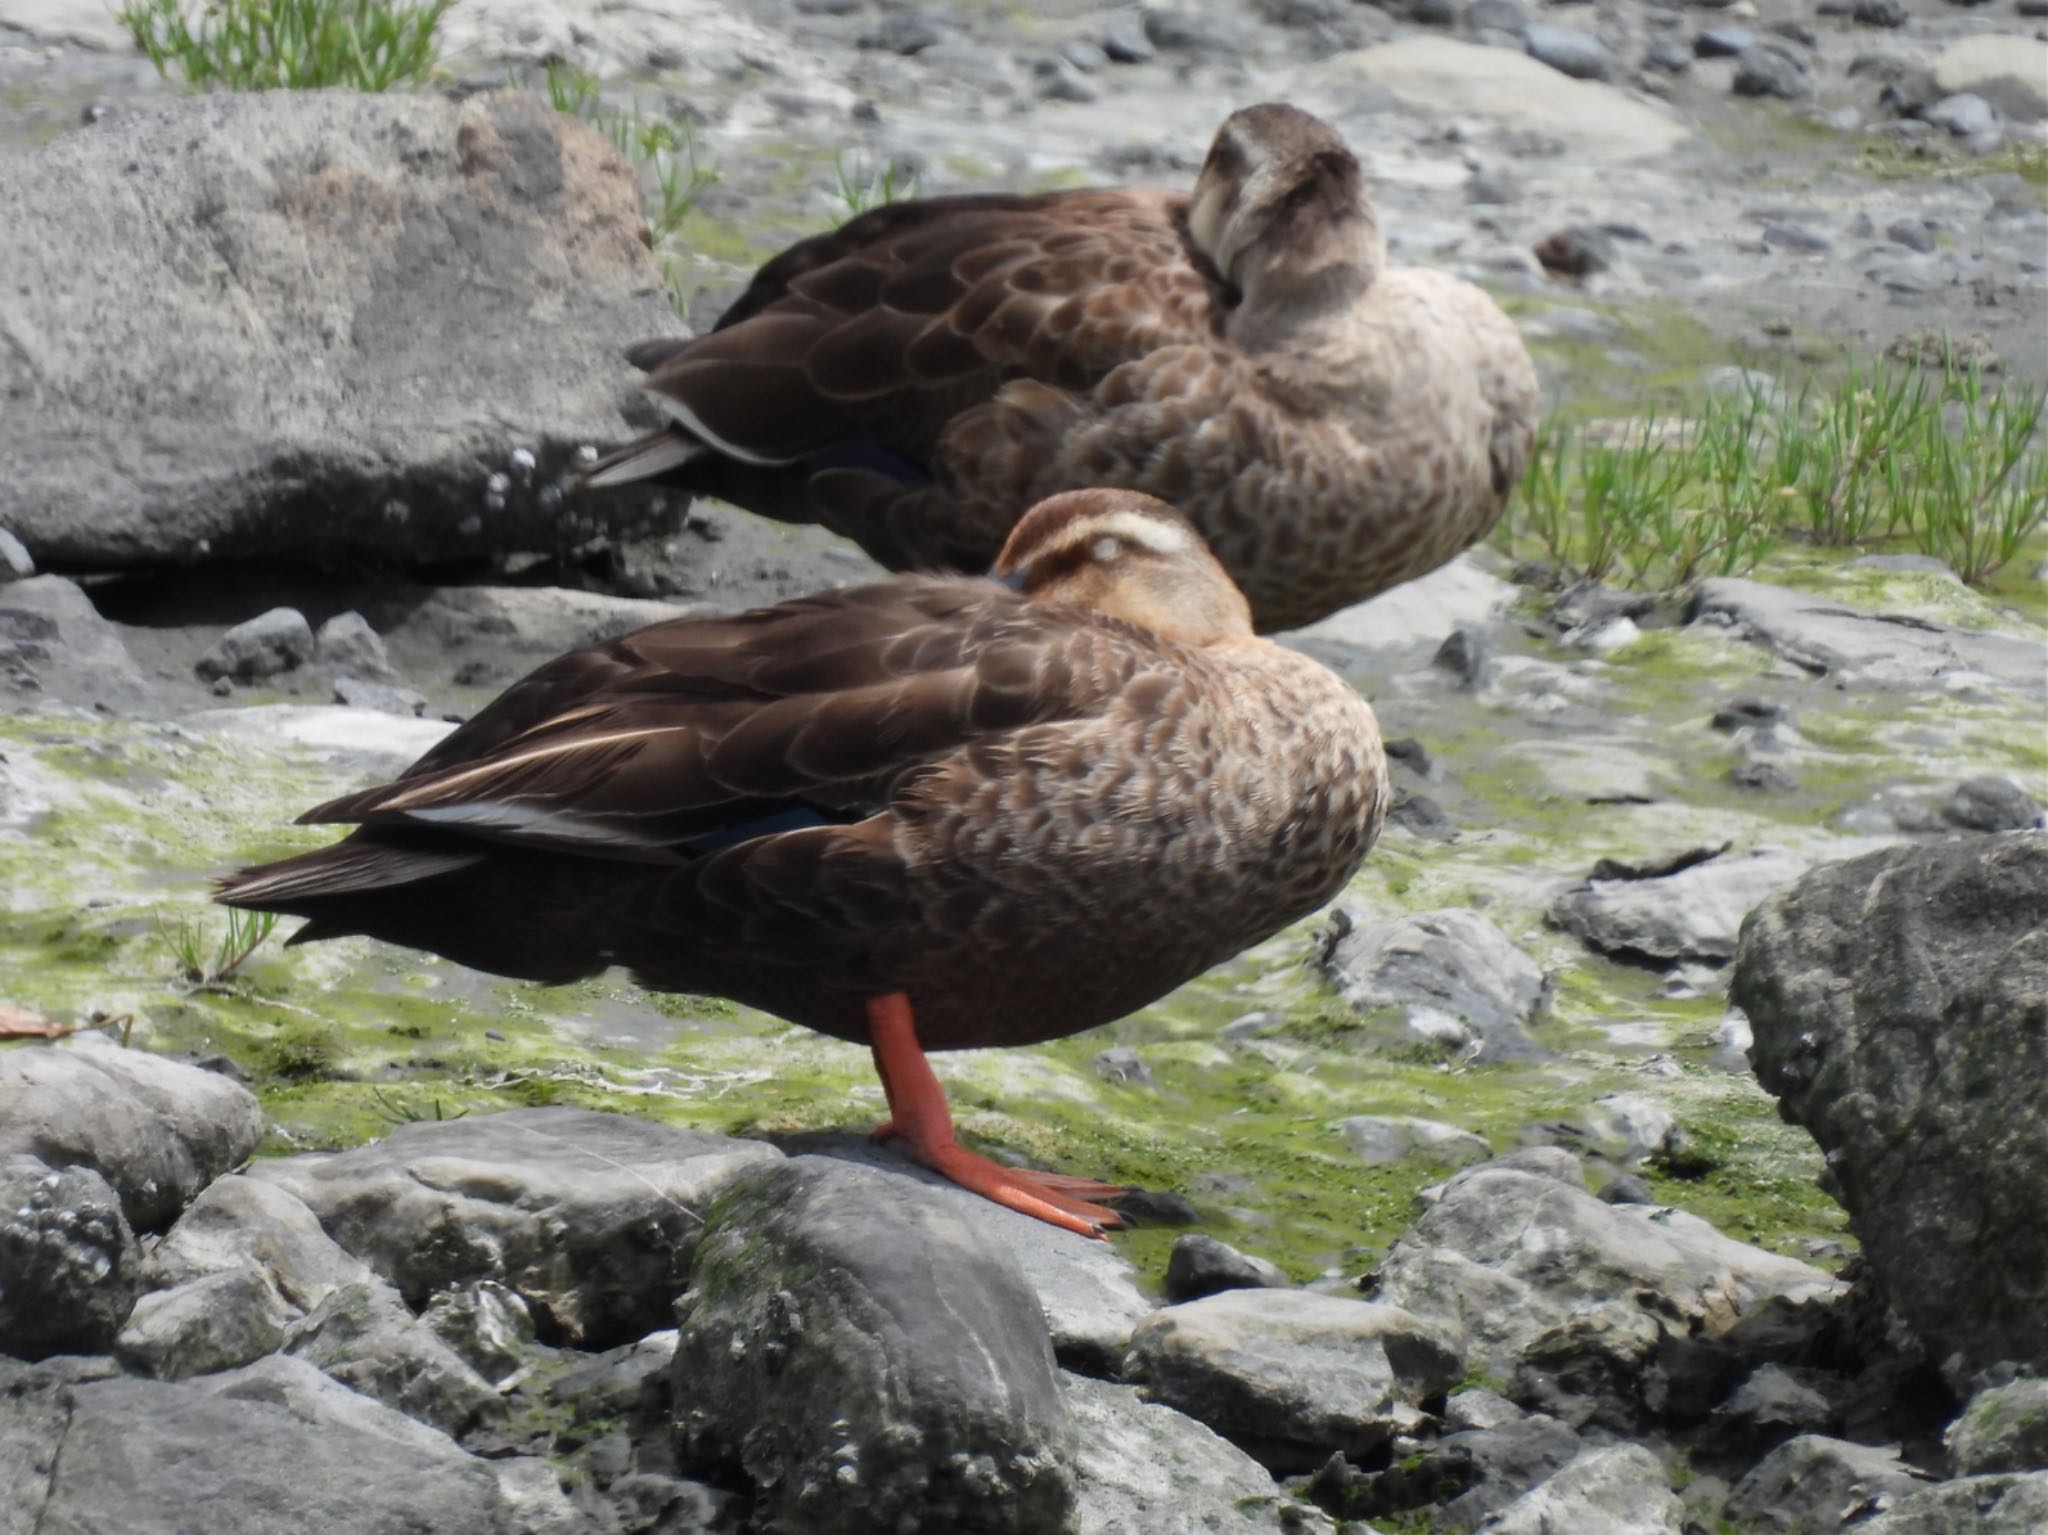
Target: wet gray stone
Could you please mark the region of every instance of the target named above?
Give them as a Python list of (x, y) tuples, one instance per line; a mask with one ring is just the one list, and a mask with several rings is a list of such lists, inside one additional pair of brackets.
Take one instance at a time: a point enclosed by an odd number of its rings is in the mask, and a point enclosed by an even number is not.
[(590, 1348), (643, 1336), (669, 1320), (674, 1297), (682, 1290), (702, 1217), (713, 1198), (745, 1171), (781, 1155), (766, 1144), (580, 1109), (544, 1108), (405, 1125), (378, 1142), (334, 1155), (310, 1155), (257, 1164), (251, 1174), (302, 1199), (339, 1243), (397, 1286), (410, 1304), (422, 1308), (436, 1292), (484, 1278), (508, 1285), (556, 1333)]
[(1058, 1361), (1068, 1368), (1096, 1374), (1111, 1374), (1138, 1321), (1155, 1307), (1139, 1287), (1137, 1271), (1114, 1245), (1062, 1231), (967, 1191), (912, 1162), (895, 1149), (874, 1144), (864, 1135), (827, 1134), (793, 1139), (788, 1147), (888, 1172), (918, 1184), (989, 1243), (1008, 1251), (1037, 1295)]
[(1594, 35), (1572, 28), (1547, 24), (1529, 25), (1523, 34), (1525, 48), (1530, 56), (1572, 78), (1597, 81), (1607, 81), (1613, 69), (1613, 59), (1604, 45)]
[(257, 681), (294, 669), (311, 660), (315, 652), (315, 636), (306, 618), (296, 610), (279, 606), (231, 628), (195, 662), (195, 670), (204, 681), (226, 677), (239, 682)]
[(1886, 29), (1895, 29), (1905, 25), (1908, 13), (1903, 0), (1854, 0), (1848, 11), (1853, 20), (1859, 24)]
[(1440, 1167), (1455, 1168), (1486, 1160), (1492, 1154), (1487, 1142), (1477, 1134), (1440, 1122), (1405, 1116), (1352, 1116), (1338, 1122), (1336, 1129), (1369, 1165), (1384, 1165), (1410, 1158)]
[(252, 1269), (229, 1269), (143, 1296), (119, 1334), (116, 1352), (139, 1371), (167, 1381), (239, 1368), (281, 1348), (294, 1315), (260, 1273)]
[(1769, 894), (1788, 885), (1810, 866), (1806, 858), (1786, 851), (1760, 850), (1744, 854), (1724, 854), (1656, 879), (1593, 879), (1556, 897), (1547, 913), (1549, 922), (1575, 934), (1601, 953), (1661, 966), (1684, 960), (1724, 961), (1733, 956), (1743, 918)]
[(2048, 1379), (2028, 1378), (1980, 1391), (1948, 1429), (1945, 1440), (1953, 1466), (1958, 1475), (1973, 1476), (1991, 1473), (2048, 1470)]
[(1671, 1490), (1664, 1466), (1650, 1451), (1636, 1444), (1590, 1450), (1495, 1516), (1487, 1535), (1553, 1535), (1561, 1530), (1605, 1535), (1680, 1535), (1684, 1508)]
[(1464, 1371), (1462, 1355), (1445, 1331), (1397, 1307), (1297, 1290), (1236, 1290), (1158, 1310), (1138, 1326), (1124, 1361), (1124, 1377), (1146, 1386), (1152, 1396), (1221, 1432), (1275, 1470), (1307, 1470), (1319, 1465), (1334, 1451), (1358, 1459), (1373, 1453), (1413, 1420), (1412, 1404), (1446, 1390)]
[(2039, 1024), (2048, 1003), (2048, 833), (2037, 830), (1889, 850), (1821, 868), (1763, 905), (1745, 930), (1729, 993), (1752, 1023), (1757, 1074), (1788, 1118), (1809, 1128), (1827, 1156), (1826, 1182), (1847, 1209), (1870, 1273), (1939, 1360), (1953, 1359), (1964, 1371), (2010, 1361), (2048, 1370), (2048, 1312), (2039, 1289), (2048, 1270), (2048, 1229), (2036, 1216), (2048, 1203), (2048, 1124), (2036, 1110), (2034, 1085), (2048, 1069), (2048, 1043)]
[(1722, 26), (1705, 29), (1695, 36), (1693, 50), (1696, 56), (1703, 58), (1736, 57), (1750, 49), (1756, 42), (1756, 35), (1747, 28), (1735, 26)]
[(1188, 1233), (1177, 1238), (1170, 1252), (1164, 1287), (1170, 1300), (1178, 1302), (1192, 1300), (1230, 1289), (1287, 1288), (1291, 1284), (1283, 1270), (1268, 1260), (1244, 1253), (1216, 1238), (1200, 1233)]
[(1673, 75), (1684, 74), (1692, 68), (1693, 52), (1679, 39), (1669, 36), (1658, 36), (1650, 39), (1646, 46), (1643, 61), (1644, 67)]
[(1062, 1372), (1061, 1395), (1074, 1433), (1078, 1520), (1074, 1535), (1158, 1535), (1167, 1530), (1194, 1535), (1326, 1535), (1330, 1522), (1290, 1497), (1258, 1462), (1202, 1424), (1162, 1404), (1146, 1400), (1137, 1388)]
[(1730, 627), (1814, 674), (1890, 686), (1939, 687), (1952, 680), (1978, 682), (2048, 701), (2048, 646), (2016, 636), (1987, 631), (1962, 630), (1929, 621), (1905, 621), (1826, 598), (1740, 578), (1713, 578), (1701, 583), (1688, 612), (1688, 621)]
[(535, 1322), (524, 1300), (516, 1292), (496, 1282), (483, 1279), (435, 1296), (419, 1320), (483, 1378), (500, 1388), (530, 1363), (530, 1351), (536, 1336)]
[(286, 1331), (282, 1351), (313, 1364), (331, 1377), (394, 1409), (456, 1436), (499, 1414), (503, 1403), (495, 1389), (407, 1308), (395, 1290), (379, 1281), (343, 1286)]
[(106, 1351), (133, 1307), (139, 1286), (140, 1255), (116, 1194), (99, 1174), (88, 1167), (52, 1168), (30, 1154), (0, 1155), (0, 1353), (34, 1361), (58, 1354)]
[(940, 43), (945, 36), (932, 13), (916, 7), (905, 7), (888, 13), (859, 36), (859, 46), (912, 57)]
[[(1867, 1446), (1811, 1434), (1795, 1437), (1771, 1452), (1735, 1484), (1724, 1510), (1730, 1520), (1747, 1521), (1775, 1535), (1835, 1535), (1843, 1529), (1843, 1513), (1887, 1497), (1895, 1499), (1922, 1485), (1904, 1466), (1895, 1448)], [(1858, 1524), (1859, 1534), (1871, 1526)]]
[(331, 617), (320, 625), (315, 635), (315, 654), (320, 664), (339, 675), (375, 682), (394, 682), (396, 677), (383, 639), (359, 612), (349, 611)]
[(1542, 1413), (1526, 1414), (1498, 1394), (1481, 1390), (1464, 1392), (1451, 1397), (1445, 1414), (1448, 1432), (1408, 1453), (1345, 1501), (1369, 1518), (1397, 1519), (1409, 1511), (1427, 1507), (1438, 1528), (1476, 1528), (1577, 1459), (1588, 1445), (1570, 1426)]
[(1021, 1535), (1062, 1527), (1073, 1505), (1072, 1441), (1036, 1296), (1013, 1261), (911, 1180), (825, 1158), (801, 1157), (754, 1172), (711, 1210), (680, 1314), (674, 1385), (682, 1443), (692, 1464), (738, 1466), (756, 1485), (761, 1528), (835, 1535), (968, 1531)]
[(1853, 1526), (1856, 1535), (1983, 1535), (2037, 1535), (2048, 1526), (2048, 1472), (1964, 1477), (1935, 1487), (1922, 1486), (1897, 1498), (1888, 1510), (1876, 1518)]
[(1813, 95), (1813, 80), (1803, 61), (1788, 49), (1774, 43), (1766, 43), (1746, 49), (1741, 56), (1732, 83), (1733, 92), (1738, 96), (1769, 97), (1791, 101), (1803, 100)]
[(352, 677), (342, 677), (336, 681), (333, 691), (334, 701), (342, 706), (388, 714), (402, 718), (418, 718), (424, 715), (426, 704), (424, 696), (414, 690)]
[(126, 648), (117, 629), (99, 614), (79, 585), (61, 576), (46, 575), (0, 582), (0, 697), (32, 702), (49, 700), (125, 713), (136, 712), (150, 704), (155, 694)]
[(1487, 919), (1475, 911), (1454, 908), (1363, 923), (1341, 907), (1331, 914), (1318, 951), (1318, 964), (1347, 1006), (1361, 1014), (1392, 1012), (1409, 1037), (1461, 1044), (1483, 1038), (1488, 1056), (1501, 1058), (1540, 1053), (1525, 1031), (1547, 1005), (1550, 987), (1545, 973)]
[(1137, 64), (1147, 62), (1156, 56), (1156, 48), (1147, 33), (1143, 15), (1138, 8), (1120, 8), (1110, 12), (1103, 20), (1098, 36), (1105, 55), (1113, 62), (1121, 64)]
[(1773, 1295), (1831, 1295), (1839, 1287), (1819, 1269), (1734, 1241), (1687, 1212), (1640, 1205), (1609, 1206), (1558, 1174), (1578, 1169), (1574, 1159), (1556, 1148), (1535, 1148), (1460, 1172), (1427, 1196), (1432, 1202), (1420, 1221), (1397, 1242), (1380, 1269), (1375, 1298), (1407, 1309), (1464, 1335), (1469, 1363), (1506, 1381), (1545, 1332), (1576, 1320), (1604, 1321), (1617, 1336), (1632, 1336), (1647, 1322), (1651, 1347), (1666, 1324), (1691, 1328), (1704, 1340), (1718, 1335)]
[(1939, 813), (1944, 821), (1966, 830), (1992, 833), (2032, 829), (2042, 825), (2043, 808), (2018, 785), (2005, 778), (1984, 776), (1964, 781), (1940, 804)]
[(228, 1078), (137, 1049), (126, 1049), (99, 1032), (78, 1033), (46, 1047), (0, 1051), (0, 1155), (22, 1151), (54, 1166), (79, 1165), (95, 1169), (120, 1196), (125, 1217), (137, 1231), (163, 1230), (212, 1179), (248, 1158), (263, 1133), (263, 1114), (252, 1094)]
[(1984, 98), (1973, 93), (1959, 93), (1944, 97), (1925, 109), (1921, 115), (1924, 120), (1958, 138), (1976, 139), (1994, 135), (2000, 127), (1996, 111)]

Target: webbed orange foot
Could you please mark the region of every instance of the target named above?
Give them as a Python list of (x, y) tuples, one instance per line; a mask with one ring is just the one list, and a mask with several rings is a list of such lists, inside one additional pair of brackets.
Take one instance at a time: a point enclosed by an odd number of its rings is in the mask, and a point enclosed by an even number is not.
[(1076, 1233), (1097, 1239), (1125, 1223), (1115, 1211), (1091, 1201), (1124, 1194), (1123, 1187), (1091, 1178), (1003, 1166), (958, 1145), (945, 1096), (916, 1038), (913, 1015), (907, 996), (897, 993), (870, 999), (867, 1005), (875, 1063), (892, 1115), (871, 1133), (875, 1140), (901, 1139), (917, 1161), (958, 1185), (1006, 1207)]

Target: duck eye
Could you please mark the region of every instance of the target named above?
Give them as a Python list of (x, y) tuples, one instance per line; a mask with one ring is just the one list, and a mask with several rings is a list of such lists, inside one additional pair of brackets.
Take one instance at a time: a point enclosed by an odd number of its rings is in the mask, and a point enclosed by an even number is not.
[(1092, 558), (1098, 563), (1108, 563), (1114, 561), (1122, 554), (1124, 547), (1123, 540), (1113, 535), (1103, 535), (1096, 538), (1091, 547)]

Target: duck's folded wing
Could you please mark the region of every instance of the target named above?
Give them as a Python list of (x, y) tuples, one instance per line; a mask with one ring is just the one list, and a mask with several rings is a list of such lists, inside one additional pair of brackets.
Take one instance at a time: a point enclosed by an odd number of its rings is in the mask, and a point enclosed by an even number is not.
[(650, 371), (645, 384), (685, 430), (730, 456), (754, 463), (788, 463), (826, 448), (857, 429), (875, 426), (896, 450), (913, 452), (934, 442), (946, 419), (1020, 373), (1065, 387), (1086, 387), (1113, 368), (1164, 344), (1214, 340), (1230, 295), (1186, 240), (1184, 199), (1164, 192), (1119, 189), (1034, 196), (941, 198), (879, 207), (836, 231), (801, 242), (767, 264), (713, 332), (696, 340), (635, 349), (634, 359)]
[(1084, 717), (1107, 707), (1143, 660), (1138, 648), (1102, 626), (1039, 610), (983, 582), (911, 581), (829, 594), (729, 618), (675, 620), (560, 659), (512, 689), (396, 782), (323, 804), (301, 820), (437, 830), (456, 837), (632, 861), (683, 862), (752, 837), (874, 814), (903, 777), (993, 734), (1044, 721)]

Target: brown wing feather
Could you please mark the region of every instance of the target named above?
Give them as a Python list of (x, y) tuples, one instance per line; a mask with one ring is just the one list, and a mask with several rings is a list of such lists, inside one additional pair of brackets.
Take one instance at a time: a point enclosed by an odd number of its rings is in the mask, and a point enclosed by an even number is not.
[(1141, 657), (1127, 642), (1124, 660), (1073, 665), (1076, 618), (1036, 608), (987, 583), (931, 579), (834, 592), (734, 617), (674, 620), (551, 663), (517, 685), (395, 782), (322, 805), (302, 820), (416, 827), (485, 841), (645, 862), (689, 859), (693, 843), (806, 806), (858, 817), (882, 807), (893, 783), (981, 737), (1033, 723), (1076, 718), (1103, 706)]
[(767, 264), (711, 334), (676, 348), (648, 373), (647, 387), (671, 399), (718, 442), (743, 456), (786, 462), (864, 430), (913, 462), (924, 463), (948, 423), (1020, 374), (1078, 389), (1160, 344), (1213, 340), (1233, 296), (1186, 239), (1184, 197), (1140, 189), (1112, 189), (1031, 196), (946, 198), (891, 205), (791, 248)]

